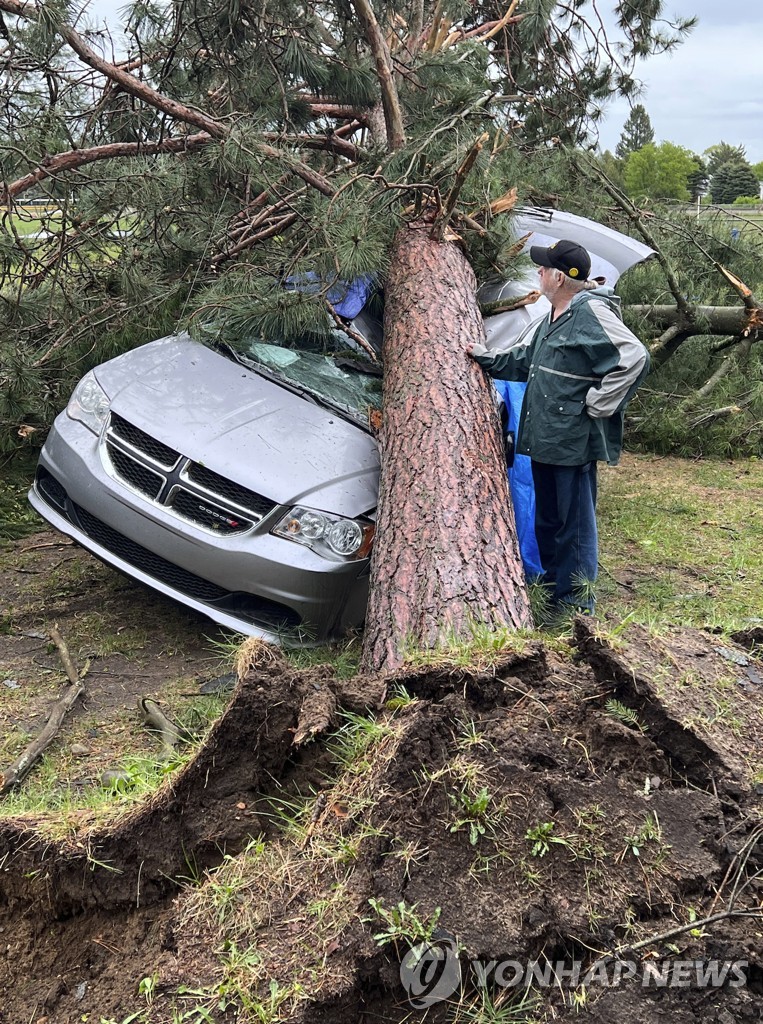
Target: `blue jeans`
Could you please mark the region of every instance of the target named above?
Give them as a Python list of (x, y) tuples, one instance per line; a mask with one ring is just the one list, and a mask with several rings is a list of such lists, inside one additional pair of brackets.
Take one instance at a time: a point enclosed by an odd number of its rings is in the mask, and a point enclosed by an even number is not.
[(591, 585), (597, 577), (598, 559), (598, 538), (595, 512), (597, 488), (595, 461), (579, 466), (557, 466), (531, 461), (536, 500), (535, 529), (541, 564), (544, 570), (542, 581), (549, 587), (549, 595), (553, 605), (568, 604), (593, 611), (594, 601)]

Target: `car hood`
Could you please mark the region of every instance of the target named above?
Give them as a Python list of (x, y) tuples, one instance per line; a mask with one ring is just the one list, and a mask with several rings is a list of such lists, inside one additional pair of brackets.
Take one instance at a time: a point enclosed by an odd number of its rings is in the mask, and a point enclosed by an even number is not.
[(150, 343), (97, 367), (94, 374), (110, 399), (114, 412), (165, 444), (206, 467), (282, 505), (300, 504), (352, 518), (374, 509), (377, 503), (379, 462), (377, 444), (371, 436), (336, 413), (303, 398), (183, 335)]

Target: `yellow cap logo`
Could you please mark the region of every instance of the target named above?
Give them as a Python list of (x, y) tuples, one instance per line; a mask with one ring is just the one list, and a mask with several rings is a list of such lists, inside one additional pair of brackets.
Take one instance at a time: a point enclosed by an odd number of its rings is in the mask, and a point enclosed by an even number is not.
[(569, 276), (570, 276), (574, 278), (578, 276), (579, 272), (578, 268), (574, 267), (573, 267), (568, 270)]

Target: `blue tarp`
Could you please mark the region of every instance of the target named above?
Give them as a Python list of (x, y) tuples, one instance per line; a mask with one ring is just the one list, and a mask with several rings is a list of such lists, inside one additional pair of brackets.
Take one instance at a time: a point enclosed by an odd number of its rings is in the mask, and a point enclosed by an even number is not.
[[(375, 285), (375, 278), (371, 275), (363, 275), (350, 281), (336, 280), (331, 284), (326, 296), (338, 315), (349, 320), (359, 315), (368, 300), (369, 296)], [(303, 274), (291, 276), (285, 280), (284, 285), (289, 290), (301, 291), (310, 294), (319, 291), (325, 284), (317, 273), (312, 271)]]
[[(530, 457), (516, 454), (512, 468), (508, 472), (512, 501), (514, 509), (518, 539), (526, 577), (530, 579), (542, 573), (542, 569), (534, 530), (535, 500)], [(505, 402), (508, 413), (508, 428), (517, 438), (520, 413), (526, 387), (524, 383), (495, 379), (494, 384), (498, 392)]]

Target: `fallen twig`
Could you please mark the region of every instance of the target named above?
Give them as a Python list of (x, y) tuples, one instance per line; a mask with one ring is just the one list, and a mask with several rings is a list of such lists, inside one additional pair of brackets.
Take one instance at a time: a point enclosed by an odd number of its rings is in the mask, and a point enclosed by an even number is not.
[(20, 553), (25, 553), (31, 551), (63, 546), (73, 546), (75, 541), (67, 540), (60, 540), (62, 541), (49, 542), (33, 545), (20, 549)]
[(52, 628), (50, 634), (51, 639), (58, 649), (69, 683), (63, 694), (53, 706), (46, 723), (39, 735), (31, 742), (11, 766), (0, 774), (0, 796), (6, 795), (9, 791), (22, 782), (33, 766), (56, 737), (68, 712), (83, 693), (85, 689), (65, 642), (55, 624)]
[(143, 717), (144, 725), (158, 737), (162, 745), (162, 756), (173, 759), (176, 755), (176, 748), (182, 742), (189, 742), (192, 738), (189, 733), (166, 716), (159, 706), (157, 702), (149, 698), (139, 698), (138, 705)]

